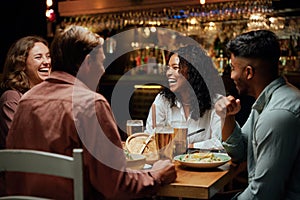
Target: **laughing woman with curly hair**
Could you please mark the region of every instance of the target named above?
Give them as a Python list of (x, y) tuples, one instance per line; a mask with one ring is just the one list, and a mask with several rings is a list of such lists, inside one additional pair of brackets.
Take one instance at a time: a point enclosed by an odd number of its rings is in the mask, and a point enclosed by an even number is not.
[(16, 41), (10, 48), (7, 54), (4, 66), (3, 77), (0, 87), (0, 149), (5, 148), (5, 140), (13, 118), (18, 102), (23, 94), (35, 85), (41, 82), (46, 79), (49, 75), (51, 70), (51, 61), (50, 54), (48, 46), (48, 42), (44, 39), (38, 36), (26, 36)]
[[(156, 115), (155, 116), (156, 124), (162, 124), (171, 125), (173, 121), (177, 121), (186, 122), (188, 127), (188, 133), (194, 132), (200, 129), (206, 129), (202, 132), (189, 136), (187, 141), (189, 141), (189, 147), (205, 149), (223, 149), (221, 142), (221, 120), (213, 108), (214, 101), (221, 92), (223, 86), (222, 82), (218, 82), (219, 78), (217, 72), (214, 67), (212, 60), (200, 46), (194, 45), (190, 45), (180, 48), (176, 51), (170, 53), (166, 72), (166, 76), (168, 81), (168, 87), (165, 87), (156, 97), (154, 101)], [(145, 132), (152, 133), (154, 132), (152, 125), (152, 109), (150, 109), (146, 124), (146, 128)]]

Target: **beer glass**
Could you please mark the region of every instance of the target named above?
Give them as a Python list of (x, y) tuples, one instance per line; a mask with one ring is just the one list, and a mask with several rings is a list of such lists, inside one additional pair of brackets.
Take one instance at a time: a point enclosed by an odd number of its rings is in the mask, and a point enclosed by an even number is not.
[(135, 133), (140, 133), (144, 131), (143, 128), (143, 120), (127, 120), (126, 124), (126, 128), (127, 134), (128, 137)]
[(187, 139), (188, 127), (186, 122), (178, 121), (173, 121), (172, 120), (171, 125), (174, 129), (174, 156), (183, 154), (186, 152), (188, 145)]
[(173, 143), (174, 135), (174, 129), (170, 126), (165, 126), (161, 125), (163, 126), (157, 126), (155, 129), (155, 138), (157, 149), (159, 153), (160, 159), (168, 159), (172, 160), (173, 159), (174, 141)]

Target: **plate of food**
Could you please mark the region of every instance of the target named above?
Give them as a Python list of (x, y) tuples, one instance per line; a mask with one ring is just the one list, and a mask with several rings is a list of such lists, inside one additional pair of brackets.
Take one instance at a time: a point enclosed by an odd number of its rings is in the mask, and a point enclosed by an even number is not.
[(174, 157), (174, 160), (182, 165), (187, 167), (200, 168), (213, 168), (218, 167), (226, 163), (231, 160), (230, 156), (226, 153), (220, 153), (204, 152), (206, 153), (199, 152), (201, 153), (185, 154), (179, 155)]

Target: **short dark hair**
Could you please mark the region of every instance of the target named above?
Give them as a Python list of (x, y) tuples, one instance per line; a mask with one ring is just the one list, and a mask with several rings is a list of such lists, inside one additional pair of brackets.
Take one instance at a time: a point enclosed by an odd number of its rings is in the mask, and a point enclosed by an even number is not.
[(254, 59), (259, 59), (269, 63), (272, 66), (278, 66), (278, 63), (280, 55), (280, 47), (279, 40), (275, 33), (271, 31), (267, 30), (255, 30), (257, 31), (252, 31), (244, 33), (229, 41), (226, 46), (228, 51), (237, 57), (249, 58)]
[(57, 33), (52, 42), (50, 51), (52, 59), (52, 71), (63, 71), (68, 73), (76, 77), (78, 71), (86, 56), (88, 54), (95, 48), (100, 45), (102, 45), (100, 36), (97, 34), (92, 32), (81, 26), (71, 25), (73, 26), (68, 27), (64, 30)]

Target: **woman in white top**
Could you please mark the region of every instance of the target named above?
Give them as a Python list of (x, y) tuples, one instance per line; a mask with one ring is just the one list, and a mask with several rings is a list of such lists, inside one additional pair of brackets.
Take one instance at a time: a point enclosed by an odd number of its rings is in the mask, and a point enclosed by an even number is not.
[[(156, 118), (156, 124), (164, 124), (171, 125), (171, 121), (182, 121), (187, 123), (188, 127), (188, 134), (204, 128), (205, 130), (199, 133), (189, 136), (187, 140), (190, 148), (210, 149), (223, 149), (221, 142), (221, 134), (222, 126), (221, 119), (215, 112), (213, 108), (213, 103), (217, 96), (217, 94), (220, 94), (224, 86), (222, 82), (218, 82), (219, 77), (211, 59), (201, 47), (193, 45), (187, 45), (189, 46), (179, 48), (176, 52), (171, 52), (169, 57), (167, 70), (166, 71), (166, 76), (168, 80), (169, 88), (164, 88), (156, 97), (153, 103), (155, 106)], [(154, 130), (152, 127), (152, 109), (150, 109), (146, 124), (146, 128), (145, 132), (153, 134)]]

